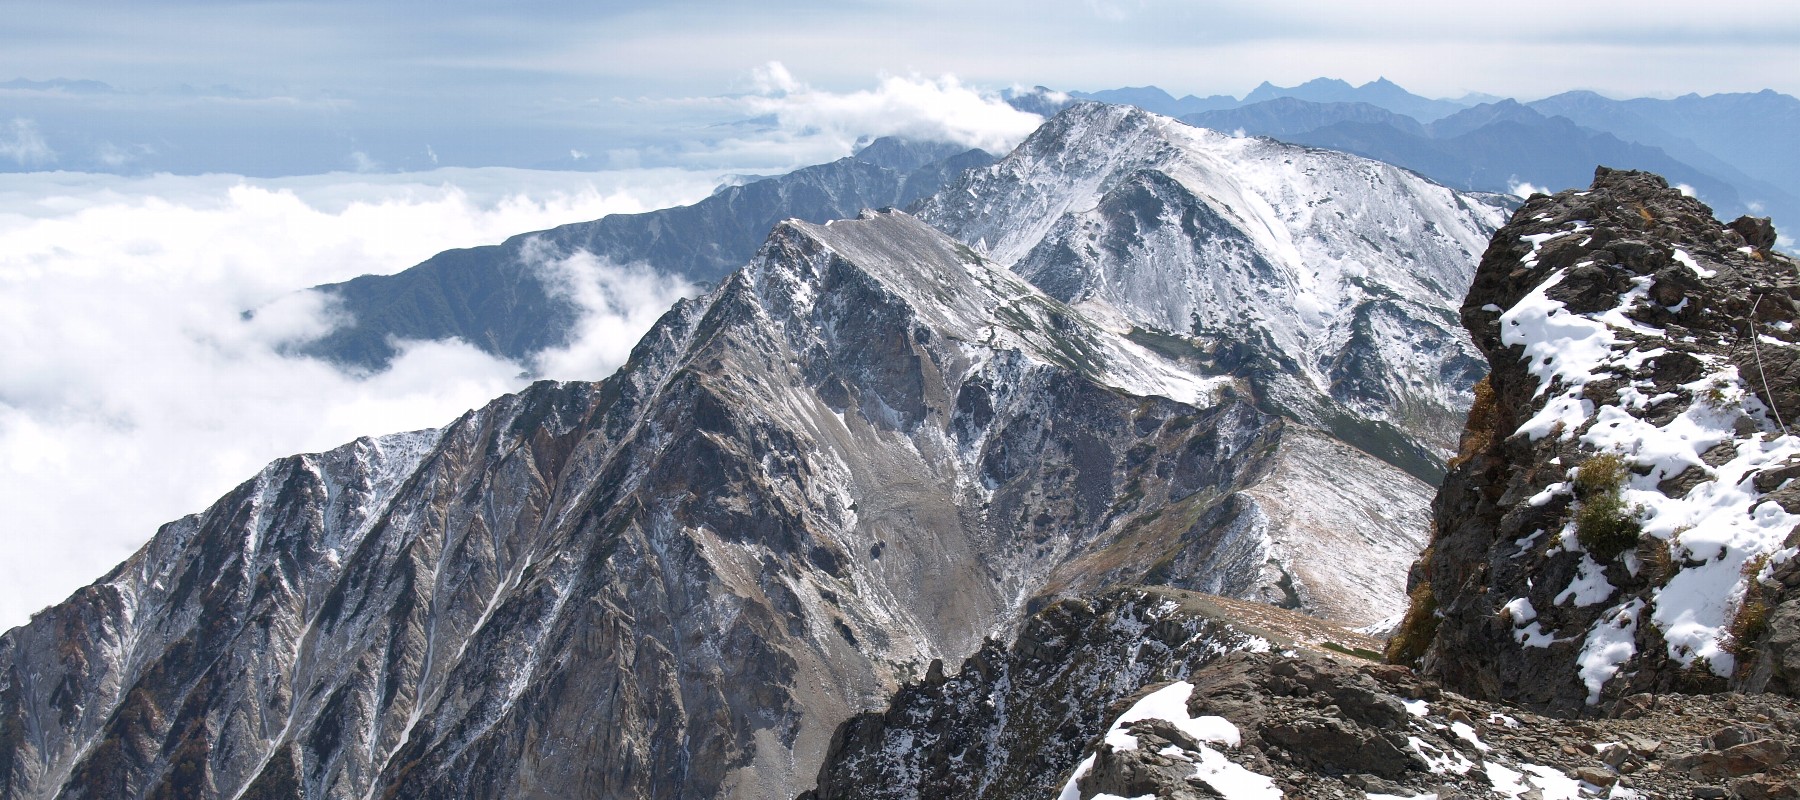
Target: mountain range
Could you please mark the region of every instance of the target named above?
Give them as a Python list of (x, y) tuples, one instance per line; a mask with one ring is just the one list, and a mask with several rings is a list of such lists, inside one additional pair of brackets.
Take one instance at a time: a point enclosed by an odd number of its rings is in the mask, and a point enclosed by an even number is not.
[[(1151, 582), (1280, 604), (1348, 625), (1374, 625), (1403, 611), (1406, 566), (1421, 545), (1431, 477), (1441, 470), (1477, 374), (1451, 311), (1505, 205), (1357, 157), (1213, 133), (1123, 106), (1071, 106), (1001, 161), (966, 171), (913, 208), (777, 224), (744, 266), (665, 315), (617, 374), (596, 383), (539, 383), (435, 430), (377, 438), (276, 462), (205, 511), (170, 524), (116, 571), (0, 639), (0, 787), (17, 797), (778, 796), (809, 789), (839, 723), (942, 662), (960, 660), (1045, 606), (1120, 583)], [(892, 188), (901, 172), (857, 159), (826, 174), (882, 176)], [(537, 246), (529, 236), (487, 254)]]
[(1748, 213), (1781, 221), (1800, 219), (1800, 157), (1791, 145), (1791, 132), (1800, 121), (1800, 100), (1772, 91), (1656, 99), (1613, 100), (1590, 91), (1573, 91), (1527, 102), (1482, 95), (1444, 101), (1416, 95), (1383, 78), (1357, 87), (1340, 80), (1320, 78), (1291, 88), (1264, 83), (1241, 99), (1225, 96), (1175, 98), (1155, 86), (1070, 94), (1076, 97), (1129, 104), (1205, 127), (1345, 151), (1413, 169), (1446, 185), (1466, 190), (1511, 192), (1527, 186), (1550, 192), (1585, 186), (1596, 165), (1652, 171), (1688, 188), (1724, 217)]
[(556, 262), (578, 252), (611, 265), (639, 267), (701, 286), (717, 283), (749, 259), (775, 223), (790, 217), (815, 222), (854, 216), (862, 209), (905, 205), (933, 192), (968, 168), (989, 164), (995, 156), (955, 146), (884, 138), (865, 144), (854, 156), (776, 176), (718, 188), (712, 196), (696, 204), (638, 214), (621, 214), (517, 236), (497, 245), (447, 251), (398, 274), (366, 276), (317, 288), (347, 314), (351, 322), (297, 348), (299, 353), (325, 358), (341, 365), (370, 370), (385, 367), (396, 354), (395, 340), (461, 339), (495, 355), (524, 362), (543, 350), (566, 344), (583, 311), (553, 269)]
[[(562, 227), (332, 288), (362, 337), (457, 336), (525, 362), (568, 328), (538, 262), (581, 252), (705, 284), (660, 318), (614, 375), (538, 382), (432, 430), (393, 434), (275, 461), (205, 510), (165, 525), (126, 563), (0, 638), (0, 793), (9, 798), (734, 797), (1492, 797), (1663, 796), (1791, 797), (1800, 730), (1800, 606), (1792, 480), (1800, 448), (1781, 420), (1800, 416), (1800, 285), (1766, 218), (1719, 223), (1712, 209), (1647, 173), (1600, 169), (1590, 187), (1526, 200), (1445, 187), (1414, 171), (1347, 153), (1210, 130), (1128, 106), (1074, 102), (1003, 157), (886, 139), (812, 172), (731, 185), (696, 206)], [(379, 365), (382, 352), (321, 338), (315, 352), (349, 365)], [(1773, 692), (1765, 700), (1698, 698), (1660, 707), (1655, 693)], [(475, 312), (407, 330), (445, 297)], [(744, 231), (774, 215), (757, 244), (728, 270)], [(901, 208), (832, 210), (871, 196)], [(1459, 130), (1455, 114), (1420, 129)]]

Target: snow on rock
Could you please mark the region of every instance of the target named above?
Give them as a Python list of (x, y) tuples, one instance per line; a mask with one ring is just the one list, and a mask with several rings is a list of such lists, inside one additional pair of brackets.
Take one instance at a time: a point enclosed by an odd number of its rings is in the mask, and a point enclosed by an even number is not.
[[(1503, 342), (1508, 346), (1521, 347), (1530, 372), (1538, 378), (1537, 396), (1546, 396), (1554, 386), (1560, 391), (1549, 397), (1539, 411), (1519, 427), (1517, 431), (1539, 439), (1557, 429), (1567, 436), (1593, 415), (1593, 403), (1583, 397), (1583, 390), (1609, 358), (1616, 340), (1605, 323), (1567, 312), (1562, 303), (1549, 299), (1548, 292), (1563, 280), (1564, 274), (1558, 271), (1501, 316)], [(1541, 245), (1542, 241), (1533, 241), (1534, 248)]]
[[(1780, 254), (1741, 250), (1742, 237), (1652, 175), (1601, 170), (1590, 193), (1534, 197), (1499, 234), (1483, 259), (1462, 314), (1492, 364), (1490, 383), (1498, 412), (1471, 417), (1469, 446), (1438, 494), (1436, 539), (1420, 574), (1437, 593), (1436, 651), (1428, 651), (1424, 665), (1454, 687), (1484, 687), (1532, 706), (1594, 705), (1622, 693), (1675, 683), (1689, 690), (1716, 689), (1747, 674), (1738, 656), (1754, 643), (1733, 641), (1733, 624), (1746, 606), (1768, 607), (1780, 585), (1770, 567), (1788, 559), (1800, 521), (1800, 494), (1782, 488), (1800, 466), (1800, 442), (1781, 422), (1800, 401), (1792, 367), (1800, 361), (1800, 342), (1791, 323), (1800, 303), (1800, 273)], [(1458, 579), (1479, 569), (1479, 582)]]
[[(1103, 739), (1104, 745), (1114, 751), (1136, 750), (1140, 741), (1129, 732), (1132, 723), (1152, 719), (1167, 721), (1193, 738), (1196, 748), (1169, 746), (1159, 754), (1194, 763), (1194, 776), (1223, 797), (1232, 800), (1279, 800), (1283, 795), (1272, 779), (1241, 766), (1210, 745), (1234, 748), (1241, 743), (1241, 734), (1235, 725), (1219, 716), (1190, 716), (1186, 706), (1195, 686), (1185, 681), (1177, 681), (1147, 694), (1113, 721)], [(1062, 791), (1062, 798), (1079, 798), (1078, 782), (1092, 770), (1096, 756), (1090, 756), (1075, 772)], [(1112, 796), (1101, 793), (1096, 798)]]
[(1126, 732), (1131, 723), (1146, 719), (1159, 719), (1169, 721), (1199, 741), (1233, 747), (1239, 744), (1241, 737), (1235, 725), (1218, 716), (1189, 717), (1187, 703), (1194, 687), (1186, 681), (1177, 681), (1147, 695), (1114, 720), (1105, 737), (1106, 743), (1116, 749), (1128, 750), (1137, 748), (1137, 739)]
[(1328, 424), (1333, 412), (1391, 424), (1426, 450), (1448, 455), (1478, 374), (1476, 352), (1455, 322), (1455, 312), (1487, 236), (1501, 224), (1506, 209), (1492, 198), (1458, 193), (1401, 169), (1351, 155), (1210, 131), (1128, 107), (1087, 103), (1066, 109), (999, 163), (971, 173), (920, 207), (920, 217), (966, 243), (986, 242), (991, 257), (1057, 298), (1200, 353), (1246, 348), (1279, 368), (1247, 373), (1258, 392), (1277, 397), (1290, 414), (1310, 424)]

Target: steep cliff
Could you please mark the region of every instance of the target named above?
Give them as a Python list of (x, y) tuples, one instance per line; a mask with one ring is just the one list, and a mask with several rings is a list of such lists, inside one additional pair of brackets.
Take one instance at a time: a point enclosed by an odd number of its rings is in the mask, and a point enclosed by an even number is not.
[(1789, 422), (1800, 419), (1800, 334), (1794, 327), (1800, 288), (1795, 262), (1770, 250), (1775, 238), (1766, 220), (1742, 219), (1723, 227), (1705, 206), (1649, 174), (1600, 169), (1590, 190), (1533, 197), (1493, 239), (1462, 310), (1464, 322), (1493, 365), (1487, 387), (1471, 415), (1460, 453), (1434, 504), (1434, 541), (1412, 576), (1414, 608), (1393, 650), (1460, 692), (1568, 713), (1638, 692), (1741, 687), (1795, 692), (1800, 664), (1792, 589), (1800, 580), (1795, 528), (1800, 519), (1800, 439), (1788, 434)]

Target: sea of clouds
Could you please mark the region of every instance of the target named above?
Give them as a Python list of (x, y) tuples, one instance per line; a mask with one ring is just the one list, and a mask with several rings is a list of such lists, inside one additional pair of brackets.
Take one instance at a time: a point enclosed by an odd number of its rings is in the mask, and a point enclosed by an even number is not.
[[(228, 176), (127, 178), (63, 174), (0, 175), (0, 497), (0, 626), (10, 626), (104, 572), (147, 540), (160, 523), (199, 510), (275, 457), (329, 448), (358, 436), (442, 425), (465, 410), (523, 385), (525, 366), (493, 357), (461, 342), (411, 342), (389, 370), (353, 375), (316, 359), (285, 356), (283, 346), (328, 332), (342, 314), (308, 287), (371, 273), (393, 273), (446, 248), (479, 245), (552, 225), (696, 200), (711, 189), (713, 176), (669, 170), (596, 174), (487, 169), (380, 176), (344, 175), (253, 181)], [(622, 269), (569, 281), (593, 313), (582, 329), (598, 339), (570, 349), (589, 358), (546, 358), (544, 366), (560, 377), (604, 378), (642, 329), (686, 288)]]
[[(603, 263), (585, 254), (543, 262), (547, 275), (586, 311), (572, 343), (517, 364), (459, 342), (409, 342), (388, 370), (364, 375), (292, 353), (292, 344), (322, 335), (344, 321), (343, 311), (308, 287), (363, 275), (396, 273), (445, 249), (486, 244), (555, 225), (694, 202), (706, 196), (728, 171), (766, 172), (844, 156), (861, 136), (900, 135), (948, 140), (1004, 152), (1041, 121), (952, 78), (888, 77), (870, 90), (836, 93), (810, 88), (775, 63), (756, 73), (756, 92), (712, 101), (723, 114), (756, 115), (764, 121), (711, 143), (706, 166), (571, 172), (488, 167), (394, 174), (338, 173), (267, 179), (222, 175), (136, 177), (53, 171), (0, 174), (0, 631), (103, 574), (145, 542), (162, 523), (199, 511), (275, 457), (330, 448), (360, 436), (439, 426), (535, 377), (598, 380), (616, 369), (645, 330), (677, 299), (699, 289), (637, 266)], [(41, 158), (57, 144), (35, 139), (16, 158)], [(36, 132), (18, 122), (7, 133)]]

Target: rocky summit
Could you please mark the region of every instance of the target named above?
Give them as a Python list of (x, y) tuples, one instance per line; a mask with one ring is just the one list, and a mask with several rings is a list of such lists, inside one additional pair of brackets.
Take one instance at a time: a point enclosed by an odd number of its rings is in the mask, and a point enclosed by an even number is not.
[(1794, 532), (1800, 510), (1800, 438), (1789, 433), (1800, 418), (1800, 275), (1793, 260), (1773, 251), (1768, 221), (1745, 218), (1722, 226), (1708, 208), (1649, 174), (1600, 170), (1591, 190), (1533, 197), (1493, 239), (1463, 307), (1464, 322), (1493, 365), (1455, 463), (1434, 504), (1436, 533), (1412, 576), (1413, 611), (1394, 652), (1460, 692), (1565, 713), (1608, 707), (1619, 697), (1650, 691), (1800, 690), (1800, 600), (1789, 596), (1800, 580)]
[(1800, 751), (1800, 701), (1774, 694), (1634, 695), (1603, 716), (1551, 716), (1459, 694), (1405, 666), (1379, 663), (1358, 635), (1290, 612), (1167, 589), (1130, 588), (1048, 608), (1027, 623), (1010, 648), (991, 643), (949, 678), (938, 672), (900, 691), (887, 711), (860, 715), (840, 728), (816, 789), (800, 800), (954, 797), (1108, 800), (1120, 798), (1276, 800), (1280, 798), (1382, 800), (1472, 800), (1492, 798), (1795, 798), (1800, 777), (1790, 759)]

